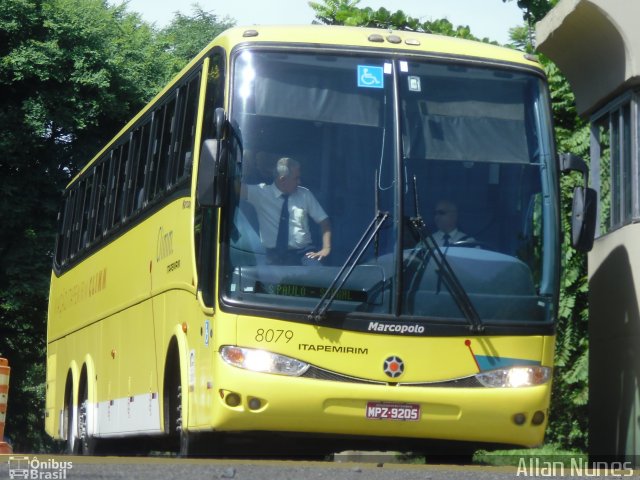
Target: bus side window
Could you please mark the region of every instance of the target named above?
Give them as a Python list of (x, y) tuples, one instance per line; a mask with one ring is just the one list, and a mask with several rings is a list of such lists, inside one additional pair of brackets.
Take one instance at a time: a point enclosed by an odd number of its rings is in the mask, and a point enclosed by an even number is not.
[(108, 167), (105, 165), (105, 173), (107, 176), (107, 193), (105, 205), (105, 210), (103, 218), (102, 227), (103, 233), (106, 234), (110, 230), (112, 222), (112, 214), (114, 207), (115, 201), (116, 174), (119, 164), (119, 149), (117, 150), (111, 150), (108, 162)]
[(150, 167), (149, 171), (150, 177), (148, 186), (149, 190), (149, 200), (155, 199), (163, 193), (167, 185), (167, 169), (170, 158), (171, 133), (173, 124), (176, 100), (175, 96), (155, 113), (153, 123), (153, 147)]
[(159, 149), (159, 137), (161, 136), (162, 126), (162, 122), (164, 111), (164, 107), (162, 107), (153, 112), (151, 124), (149, 148), (149, 154), (145, 174), (144, 194), (145, 196), (144, 201), (148, 202), (153, 201), (155, 189), (155, 180), (158, 167)]
[(80, 244), (79, 249), (82, 250), (88, 246), (89, 242), (89, 229), (92, 219), (92, 204), (94, 177), (93, 169), (89, 175), (88, 175), (86, 180), (85, 195), (80, 232)]
[(77, 184), (73, 189), (70, 196), (70, 214), (68, 220), (68, 225), (66, 235), (66, 243), (65, 247), (66, 251), (66, 255), (68, 259), (72, 258), (74, 255), (74, 249), (73, 245), (75, 225), (75, 221), (78, 205), (77, 206), (78, 188)]
[(105, 157), (98, 165), (96, 183), (97, 187), (96, 196), (96, 218), (93, 235), (93, 239), (95, 240), (101, 237), (104, 232), (104, 224), (106, 215), (105, 210), (108, 205), (108, 200), (107, 193), (109, 174), (109, 157)]
[(81, 181), (76, 189), (74, 213), (73, 218), (73, 225), (71, 234), (70, 251), (70, 256), (74, 257), (77, 253), (79, 249), (81, 224), (82, 218), (85, 188), (85, 181)]
[(105, 224), (105, 230), (110, 230), (114, 224), (114, 220), (116, 207), (117, 187), (118, 181), (118, 173), (120, 168), (122, 145), (112, 150), (112, 159), (111, 157), (112, 171), (109, 183), (109, 194), (107, 216)]
[(140, 160), (139, 158), (141, 139), (141, 128), (137, 128), (131, 135), (129, 161), (130, 165), (128, 169), (128, 173), (125, 188), (125, 198), (123, 199), (124, 205), (124, 214), (127, 219), (134, 213), (135, 205), (136, 184), (138, 164)]
[(64, 263), (63, 253), (64, 237), (64, 225), (65, 213), (67, 208), (68, 202), (68, 195), (63, 198), (63, 204), (61, 209), (58, 214), (58, 226), (56, 246), (55, 259), (56, 264), (61, 265)]
[(62, 264), (66, 264), (69, 258), (69, 247), (71, 236), (71, 232), (73, 224), (73, 216), (75, 204), (76, 190), (74, 189), (69, 191), (66, 198), (65, 206), (62, 223), (63, 222), (61, 237), (61, 254)]
[[(168, 145), (168, 152), (165, 170), (163, 176), (164, 186), (164, 190), (168, 190), (175, 186), (176, 180), (175, 172), (178, 160), (177, 156), (180, 143), (180, 139), (184, 114), (186, 103), (186, 86), (183, 85), (177, 88), (174, 110), (171, 125), (171, 133)], [(164, 139), (165, 143), (168, 139)]]
[(173, 157), (173, 143), (172, 138), (175, 137), (176, 125), (176, 106), (177, 100), (175, 97), (166, 105), (161, 143), (160, 144), (160, 156), (158, 174), (156, 182), (156, 195), (160, 195), (166, 191), (169, 185), (169, 177), (170, 167)]
[(124, 218), (124, 200), (128, 163), (129, 150), (130, 142), (128, 141), (120, 146), (114, 154), (114, 192), (113, 209), (111, 213), (111, 219), (110, 226), (113, 227), (117, 226)]
[(171, 176), (171, 183), (176, 183), (190, 175), (192, 166), (192, 156), (194, 147), (195, 135), (195, 126), (197, 115), (197, 106), (201, 75), (199, 72), (197, 76), (181, 89), (182, 95), (182, 102), (180, 114), (180, 133), (178, 136), (177, 151), (177, 155), (174, 161)]
[(144, 206), (145, 200), (145, 194), (144, 183), (147, 164), (147, 154), (149, 151), (149, 132), (151, 124), (148, 120), (147, 123), (136, 130), (133, 134), (133, 147), (131, 171), (131, 186), (129, 189), (129, 207), (131, 215), (139, 211)]

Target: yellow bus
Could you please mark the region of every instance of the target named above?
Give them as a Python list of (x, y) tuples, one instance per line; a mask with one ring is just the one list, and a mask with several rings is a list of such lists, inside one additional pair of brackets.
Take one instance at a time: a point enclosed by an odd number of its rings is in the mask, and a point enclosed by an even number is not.
[[(171, 449), (184, 456), (201, 450), (215, 454), (224, 442), (266, 433), (273, 439), (293, 435), (347, 445), (406, 445), (417, 452), (430, 442), (533, 446), (543, 441), (550, 399), (560, 271), (558, 165), (555, 156), (548, 89), (542, 69), (534, 58), (512, 49), (422, 33), (328, 26), (276, 27), (232, 28), (219, 36), (105, 146), (70, 183), (64, 194), (51, 283), (48, 328), (46, 430), (54, 439), (66, 440), (69, 451), (89, 453), (108, 439)], [(296, 173), (287, 215), (297, 220), (306, 244), (285, 247), (313, 252), (327, 247), (325, 258), (277, 260), (265, 217), (269, 203), (286, 202), (276, 182)], [(314, 199), (322, 214), (315, 216), (292, 200), (300, 191)], [(260, 189), (274, 193), (267, 201), (244, 193)], [(330, 223), (330, 245), (317, 224), (322, 218)], [(456, 226), (443, 241), (441, 216)], [(296, 162), (281, 170), (284, 157)], [(291, 227), (289, 241), (301, 232)]]

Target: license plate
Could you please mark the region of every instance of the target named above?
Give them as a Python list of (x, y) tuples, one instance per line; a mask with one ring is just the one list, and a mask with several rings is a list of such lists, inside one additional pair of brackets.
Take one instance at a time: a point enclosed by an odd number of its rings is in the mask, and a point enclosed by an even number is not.
[(366, 410), (366, 419), (386, 420), (407, 421), (418, 421), (421, 417), (421, 409), (419, 404), (394, 403), (380, 402), (368, 402)]

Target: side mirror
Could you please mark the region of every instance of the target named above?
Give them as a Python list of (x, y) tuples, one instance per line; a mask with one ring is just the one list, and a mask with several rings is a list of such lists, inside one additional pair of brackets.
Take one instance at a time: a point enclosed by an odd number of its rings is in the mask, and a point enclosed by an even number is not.
[(198, 203), (201, 207), (214, 207), (216, 198), (216, 176), (217, 165), (219, 160), (220, 150), (219, 140), (212, 140), (204, 140), (201, 151), (198, 170), (197, 187), (196, 195)]
[(225, 116), (225, 112), (223, 108), (217, 108), (214, 112), (213, 122), (215, 139), (208, 139), (203, 142), (198, 169), (197, 188), (196, 196), (198, 203), (201, 207), (216, 207), (220, 206), (222, 202), (226, 175), (226, 140), (223, 139), (227, 124)]
[(584, 185), (574, 189), (573, 196), (571, 226), (571, 232), (572, 246), (577, 250), (581, 252), (587, 252), (592, 249), (594, 241), (597, 209), (597, 194), (595, 190), (588, 187), (588, 179), (589, 171), (587, 166), (583, 159), (573, 154), (561, 154), (559, 158), (560, 170), (564, 173), (575, 171), (582, 173)]
[(581, 252), (588, 252), (592, 249), (594, 241), (596, 220), (597, 194), (594, 189), (586, 187), (575, 187), (573, 194), (572, 214), (571, 223), (571, 230), (572, 246), (577, 250)]
[(223, 138), (225, 132), (226, 122), (225, 113), (224, 109), (219, 107), (215, 109), (214, 114), (214, 122), (215, 138), (219, 140)]

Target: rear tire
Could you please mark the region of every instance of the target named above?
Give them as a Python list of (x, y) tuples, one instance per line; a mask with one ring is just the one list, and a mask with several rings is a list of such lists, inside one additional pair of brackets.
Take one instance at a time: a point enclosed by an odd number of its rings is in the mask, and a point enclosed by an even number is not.
[(88, 430), (88, 411), (89, 407), (88, 396), (88, 388), (86, 378), (84, 376), (80, 383), (78, 402), (77, 442), (78, 446), (77, 451), (78, 454), (86, 456), (91, 456), (96, 454), (97, 441), (94, 437), (89, 435)]
[(65, 390), (65, 397), (63, 415), (63, 423), (65, 431), (66, 442), (65, 449), (65, 453), (71, 455), (77, 455), (79, 447), (75, 417), (75, 413), (73, 405), (73, 386), (72, 377), (69, 375), (67, 379)]

